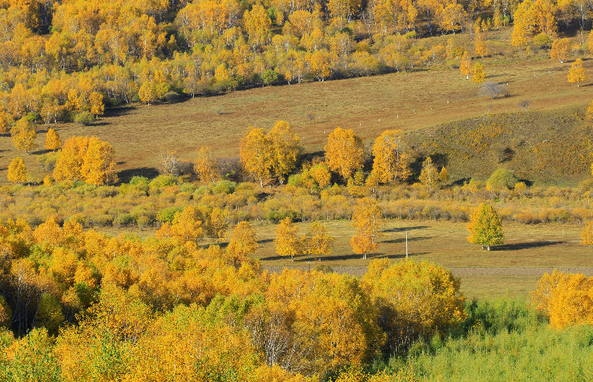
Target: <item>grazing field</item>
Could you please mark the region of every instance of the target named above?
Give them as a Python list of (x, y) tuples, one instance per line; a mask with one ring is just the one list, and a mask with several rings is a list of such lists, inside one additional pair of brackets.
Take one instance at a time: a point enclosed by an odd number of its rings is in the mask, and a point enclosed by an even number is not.
[[(273, 272), (279, 272), (285, 267), (307, 270), (326, 265), (336, 272), (361, 276), (366, 272), (369, 261), (376, 258), (387, 258), (402, 262), (405, 258), (405, 232), (408, 232), (409, 257), (418, 261), (429, 260), (450, 269), (461, 281), (461, 290), (467, 298), (492, 299), (502, 297), (515, 297), (527, 300), (544, 272), (551, 273), (554, 269), (593, 276), (593, 249), (579, 245), (581, 226), (565, 224), (526, 225), (515, 223), (504, 224), (505, 245), (494, 248), (489, 252), (467, 242), (467, 229), (465, 223), (405, 220), (387, 220), (377, 253), (368, 255), (368, 260), (363, 260), (361, 255), (354, 254), (349, 242), (354, 230), (349, 221), (331, 221), (325, 223), (335, 240), (332, 255), (320, 259), (306, 256), (295, 257), (294, 261), (276, 255), (274, 245), (276, 225), (264, 224), (254, 226), (260, 247), (253, 257), (259, 260), (263, 267)], [(111, 229), (106, 232), (113, 234), (128, 232), (146, 237), (154, 235), (153, 230), (136, 231), (126, 231)], [(309, 223), (296, 223), (302, 236), (309, 228)]]
[[(523, 61), (515, 62), (508, 56), (496, 56), (484, 59), (487, 76), (485, 80), (508, 85), (509, 97), (494, 99), (479, 95), (480, 85), (467, 81), (457, 68), (449, 68), (276, 87), (257, 88), (219, 96), (194, 98), (177, 104), (139, 105), (110, 110), (110, 114), (94, 125), (59, 124), (55, 127), (63, 139), (75, 135), (95, 135), (113, 145), (118, 157), (117, 169), (124, 181), (135, 174), (154, 175), (161, 164), (160, 152), (176, 153), (183, 160), (194, 160), (200, 145), (210, 145), (217, 157), (238, 157), (239, 143), (248, 126), (270, 128), (276, 120), (287, 120), (301, 137), (306, 151), (311, 152), (322, 150), (328, 135), (335, 127), (353, 128), (368, 147), (383, 130), (395, 128), (407, 131), (420, 131), (418, 140), (425, 134), (421, 129), (479, 116), (527, 111), (572, 114), (583, 109), (590, 100), (590, 88), (587, 83), (579, 88), (568, 83), (566, 77), (570, 62), (562, 64), (548, 58), (544, 51), (534, 55), (522, 57)], [(20, 154), (15, 150), (8, 135), (0, 136), (0, 182), (6, 183), (6, 170), (11, 159)], [(40, 150), (25, 158), (26, 165), (34, 180), (41, 180), (44, 174), (36, 159), (44, 150)], [(38, 150), (43, 148), (44, 130), (37, 137)], [(593, 69), (593, 60), (585, 61), (585, 67)], [(538, 125), (534, 123), (530, 130), (538, 129)]]

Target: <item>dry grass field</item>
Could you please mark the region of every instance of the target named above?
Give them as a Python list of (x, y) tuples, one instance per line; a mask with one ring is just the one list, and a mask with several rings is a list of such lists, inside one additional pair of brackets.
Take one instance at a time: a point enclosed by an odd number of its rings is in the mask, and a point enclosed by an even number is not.
[[(333, 254), (322, 259), (306, 256), (296, 257), (294, 261), (277, 256), (274, 249), (275, 225), (263, 224), (254, 226), (260, 246), (255, 256), (268, 271), (279, 272), (284, 267), (292, 267), (308, 270), (320, 266), (330, 266), (333, 271), (361, 276), (365, 273), (369, 262), (376, 258), (387, 258), (397, 261), (405, 260), (405, 232), (408, 231), (409, 258), (420, 261), (426, 260), (435, 262), (449, 269), (461, 279), (461, 289), (467, 298), (477, 298), (517, 297), (527, 299), (543, 274), (557, 269), (567, 272), (575, 272), (593, 276), (593, 249), (579, 245), (582, 226), (577, 225), (555, 224), (527, 225), (515, 223), (508, 223), (504, 225), (505, 245), (494, 248), (489, 252), (467, 242), (467, 229), (465, 223), (407, 220), (386, 220), (383, 235), (380, 239), (377, 253), (368, 255), (367, 261), (352, 252), (349, 241), (354, 232), (349, 221), (331, 221), (325, 223), (335, 240)], [(296, 223), (302, 236), (307, 233), (309, 223)], [(155, 234), (152, 230), (131, 232), (145, 237)], [(122, 233), (121, 229), (106, 230), (111, 234)]]
[[(238, 157), (240, 138), (249, 126), (270, 128), (277, 119), (287, 120), (303, 138), (303, 143), (308, 153), (322, 150), (327, 135), (337, 126), (354, 129), (364, 140), (367, 145), (384, 130), (394, 128), (413, 131), (449, 122), (485, 115), (522, 111), (521, 101), (529, 101), (528, 111), (551, 111), (569, 108), (583, 108), (593, 96), (589, 82), (579, 88), (567, 82), (566, 77), (570, 62), (562, 64), (548, 58), (546, 51), (528, 56), (522, 54), (494, 55), (483, 59), (489, 81), (508, 85), (510, 96), (494, 100), (479, 94), (480, 85), (467, 81), (456, 68), (444, 68), (349, 79), (238, 91), (219, 96), (194, 98), (177, 104), (137, 105), (113, 110), (94, 126), (64, 124), (55, 126), (63, 138), (75, 135), (94, 135), (113, 144), (119, 159), (118, 169), (129, 175), (160, 167), (160, 152), (175, 152), (181, 159), (192, 160), (201, 145), (210, 145), (218, 157)], [(12, 145), (9, 136), (0, 136), (0, 182), (5, 183), (7, 166), (11, 159), (19, 155)], [(35, 155), (26, 156), (25, 161), (34, 180), (40, 180), (44, 175)], [(42, 130), (37, 138), (38, 150), (43, 147), (46, 132)], [(593, 73), (593, 60), (587, 60), (584, 65)]]

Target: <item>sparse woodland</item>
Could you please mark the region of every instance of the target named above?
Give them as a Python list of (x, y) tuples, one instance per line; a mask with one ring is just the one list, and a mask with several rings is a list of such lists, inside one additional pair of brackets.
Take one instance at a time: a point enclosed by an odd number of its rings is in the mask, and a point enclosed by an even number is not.
[[(587, 256), (593, 244), (593, 105), (587, 68), (593, 52), (592, 4), (578, 0), (560, 2), (541, 0), (479, 2), (330, 0), (313, 2), (209, 0), (177, 1), (110, 1), (0, 0), (0, 139), (18, 151), (0, 150), (7, 177), (0, 185), (0, 381), (266, 381), (399, 382), (453, 380), (592, 380), (593, 347), (593, 277), (571, 271), (541, 271), (526, 298), (472, 299), (462, 291), (464, 280), (456, 272), (481, 257), (485, 268), (501, 263), (550, 261), (541, 251), (521, 258), (521, 250), (558, 245), (571, 246), (570, 240), (516, 243), (517, 227), (563, 232), (566, 227), (579, 232), (577, 261), (566, 254), (566, 267), (591, 273)], [(389, 127), (369, 140), (346, 125), (327, 132), (317, 152), (283, 119), (267, 126), (245, 126), (236, 158), (221, 158), (214, 146), (198, 146), (194, 157), (162, 150), (158, 176), (121, 172), (115, 145), (100, 138), (101, 123), (126, 103), (148, 114), (159, 104), (264, 86), (291, 85), (384, 74), (455, 68), (455, 75), (493, 100), (509, 97), (507, 84), (490, 82), (488, 58), (513, 60), (536, 56), (540, 50), (561, 69), (567, 86), (578, 88), (586, 105), (545, 119), (550, 126), (571, 126), (573, 135), (544, 139), (523, 122), (530, 114), (486, 115), (462, 121), (448, 121), (424, 135)], [(408, 231), (434, 224), (463, 224), (463, 234), (451, 229), (437, 240), (450, 241), (475, 255), (467, 264), (455, 253), (448, 258), (422, 251), (422, 234), (409, 238), (415, 248), (408, 255)], [(357, 276), (331, 267), (363, 263)], [(405, 253), (384, 253), (384, 245), (405, 245)], [(85, 134), (69, 134), (70, 122), (86, 127)], [(553, 182), (558, 173), (573, 181), (570, 186)], [(452, 271), (440, 262), (457, 264)], [(273, 254), (262, 259), (261, 248)], [(556, 253), (560, 266), (565, 254)]]

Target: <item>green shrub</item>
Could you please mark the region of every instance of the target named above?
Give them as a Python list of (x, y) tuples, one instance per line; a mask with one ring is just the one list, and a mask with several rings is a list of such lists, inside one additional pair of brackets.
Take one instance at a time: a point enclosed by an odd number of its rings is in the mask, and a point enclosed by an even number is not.
[(491, 190), (512, 189), (518, 181), (518, 179), (512, 170), (504, 169), (504, 168), (500, 168), (495, 170), (487, 181), (486, 184), (488, 189)]
[(74, 116), (74, 122), (80, 124), (87, 126), (93, 124), (95, 121), (95, 116), (90, 113), (90, 112), (85, 111), (80, 113), (79, 113)]

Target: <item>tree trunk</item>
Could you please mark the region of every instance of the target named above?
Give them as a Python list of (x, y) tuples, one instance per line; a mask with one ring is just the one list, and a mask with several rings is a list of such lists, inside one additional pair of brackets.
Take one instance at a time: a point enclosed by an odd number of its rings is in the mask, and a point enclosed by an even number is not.
[(487, 251), (490, 251), (490, 245), (487, 246)]

